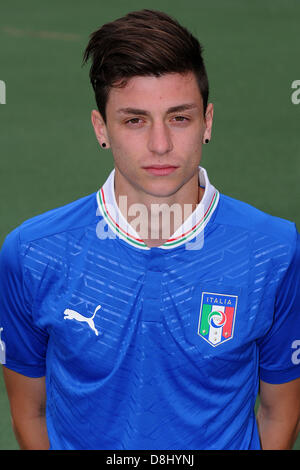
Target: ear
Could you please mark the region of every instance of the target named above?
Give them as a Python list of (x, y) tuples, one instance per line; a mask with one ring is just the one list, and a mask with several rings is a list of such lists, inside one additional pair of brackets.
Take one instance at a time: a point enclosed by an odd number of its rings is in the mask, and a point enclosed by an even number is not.
[(207, 138), (210, 142), (211, 138), (212, 129), (213, 119), (213, 112), (214, 114), (213, 104), (211, 103), (210, 102), (207, 106), (205, 116), (205, 129), (203, 137), (203, 144)]
[(95, 110), (92, 110), (91, 116), (91, 120), (95, 133), (97, 139), (100, 145), (104, 144), (107, 149), (109, 146), (109, 141), (107, 129), (106, 125), (99, 111)]

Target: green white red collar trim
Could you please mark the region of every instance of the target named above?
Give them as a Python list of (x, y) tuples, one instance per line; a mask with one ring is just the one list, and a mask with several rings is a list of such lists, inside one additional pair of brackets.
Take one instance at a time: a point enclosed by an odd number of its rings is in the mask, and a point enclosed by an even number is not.
[[(202, 232), (214, 213), (219, 201), (219, 193), (209, 181), (205, 168), (199, 167), (199, 183), (205, 190), (201, 201), (195, 210), (166, 242), (157, 248), (164, 249), (169, 249), (174, 248), (191, 241)], [(97, 203), (101, 214), (111, 230), (120, 238), (132, 246), (142, 249), (148, 250), (150, 249), (140, 237), (134, 229), (128, 222), (120, 210), (116, 202), (114, 188), (114, 180), (115, 170), (112, 171), (104, 184), (97, 193)]]

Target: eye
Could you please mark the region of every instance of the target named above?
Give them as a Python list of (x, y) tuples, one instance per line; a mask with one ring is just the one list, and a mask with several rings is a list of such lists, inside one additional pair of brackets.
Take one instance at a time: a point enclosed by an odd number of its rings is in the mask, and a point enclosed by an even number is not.
[(142, 123), (143, 122), (142, 119), (141, 119), (137, 117), (136, 118), (132, 118), (126, 121), (126, 124), (131, 125), (137, 125)]
[(179, 115), (180, 116), (175, 116), (171, 119), (174, 120), (176, 122), (187, 122), (190, 120), (187, 117)]

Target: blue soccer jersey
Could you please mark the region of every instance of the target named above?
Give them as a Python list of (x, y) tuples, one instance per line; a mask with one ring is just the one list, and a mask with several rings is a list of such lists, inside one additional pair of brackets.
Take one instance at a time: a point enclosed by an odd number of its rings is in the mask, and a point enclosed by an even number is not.
[(47, 402), (46, 413), (50, 449), (178, 449), (260, 449), (260, 444), (254, 410), (260, 380), (271, 383), (288, 382), (300, 376), (300, 246), (298, 233), (293, 223), (268, 215), (244, 203), (220, 194), (210, 182), (204, 169), (199, 167), (199, 183), (206, 189), (201, 202), (175, 233), (160, 247), (148, 248), (115, 202), (113, 170), (99, 192), (26, 221), (7, 236), (0, 254), (0, 312), (1, 344), (6, 350), (6, 367), (29, 377), (46, 377)]

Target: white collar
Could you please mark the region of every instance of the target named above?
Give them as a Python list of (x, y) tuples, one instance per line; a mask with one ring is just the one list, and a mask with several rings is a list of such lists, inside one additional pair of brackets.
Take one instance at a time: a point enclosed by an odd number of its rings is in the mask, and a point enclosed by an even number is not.
[[(199, 185), (205, 189), (204, 194), (200, 202), (192, 213), (168, 240), (162, 245), (157, 248), (168, 249), (174, 248), (191, 241), (202, 232), (214, 213), (219, 201), (219, 193), (209, 181), (206, 170), (199, 166)], [(115, 198), (114, 183), (115, 169), (113, 169), (106, 181), (97, 193), (97, 201), (100, 212), (114, 234), (131, 245), (143, 249), (150, 249), (144, 242), (123, 215), (118, 206)]]

